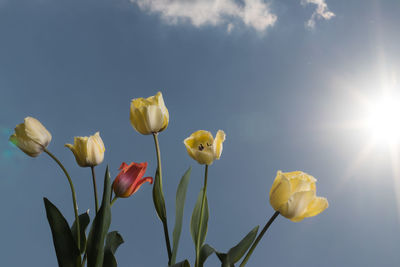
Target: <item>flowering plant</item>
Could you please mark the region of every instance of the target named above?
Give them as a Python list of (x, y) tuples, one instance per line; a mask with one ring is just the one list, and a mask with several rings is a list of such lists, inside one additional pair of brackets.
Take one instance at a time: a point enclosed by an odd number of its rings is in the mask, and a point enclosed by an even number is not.
[[(167, 255), (166, 262), (167, 266), (184, 267), (190, 266), (189, 260), (177, 261), (177, 254), (182, 227), (184, 206), (191, 173), (191, 166), (183, 175), (177, 188), (176, 199), (175, 222), (171, 243), (167, 218), (167, 211), (163, 190), (161, 155), (158, 135), (167, 128), (169, 121), (169, 112), (165, 105), (162, 94), (158, 92), (154, 97), (132, 99), (130, 111), (130, 120), (133, 128), (140, 134), (153, 136), (157, 160), (157, 168), (154, 177), (144, 177), (147, 167), (147, 162), (126, 164), (124, 161), (119, 168), (119, 172), (112, 184), (108, 167), (106, 169), (102, 198), (100, 204), (97, 193), (95, 167), (104, 161), (105, 146), (98, 132), (88, 137), (75, 137), (74, 144), (64, 145), (72, 151), (78, 165), (82, 167), (91, 167), (95, 208), (95, 215), (90, 226), (91, 219), (87, 211), (79, 215), (76, 195), (72, 179), (62, 163), (47, 149), (52, 139), (50, 132), (35, 118), (27, 117), (22, 124), (16, 126), (15, 133), (10, 136), (10, 141), (31, 157), (36, 157), (45, 152), (60, 166), (68, 181), (71, 191), (75, 220), (70, 227), (60, 210), (48, 199), (44, 198), (45, 210), (52, 234), (54, 246), (59, 266), (64, 267), (114, 267), (118, 265), (114, 255), (118, 247), (124, 242), (122, 236), (116, 231), (109, 232), (111, 221), (111, 208), (118, 199), (131, 196), (145, 183), (154, 184), (152, 193), (155, 210), (163, 226)], [(316, 178), (301, 171), (283, 173), (279, 170), (270, 190), (270, 203), (275, 212), (258, 235), (258, 226), (254, 227), (240, 242), (224, 253), (217, 250), (206, 243), (209, 213), (207, 193), (208, 170), (214, 161), (220, 159), (226, 135), (224, 131), (219, 130), (214, 138), (210, 131), (200, 130), (195, 132), (183, 141), (189, 156), (205, 167), (204, 184), (200, 191), (191, 217), (190, 230), (195, 249), (195, 267), (202, 267), (210, 255), (215, 253), (221, 262), (221, 266), (234, 266), (242, 259), (240, 266), (245, 266), (256, 247), (272, 223), (279, 214), (295, 222), (317, 215), (328, 207), (328, 201), (324, 198), (316, 196)]]

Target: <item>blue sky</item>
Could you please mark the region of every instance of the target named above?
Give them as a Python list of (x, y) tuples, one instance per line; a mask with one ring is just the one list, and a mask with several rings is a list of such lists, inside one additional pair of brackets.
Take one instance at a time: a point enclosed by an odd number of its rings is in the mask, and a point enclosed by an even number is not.
[[(93, 208), (90, 169), (78, 168), (72, 154), (63, 144), (72, 142), (74, 136), (87, 136), (99, 131), (106, 147), (105, 162), (96, 168), (98, 177), (102, 177), (107, 163), (114, 178), (122, 161), (149, 162), (148, 175), (155, 174), (156, 160), (152, 137), (136, 133), (129, 123), (129, 105), (132, 98), (150, 96), (161, 90), (170, 113), (170, 125), (160, 136), (168, 217), (171, 233), (173, 228), (175, 192), (180, 177), (189, 166), (193, 166), (185, 210), (184, 225), (178, 258), (194, 260), (194, 249), (189, 230), (190, 215), (203, 181), (203, 168), (188, 156), (182, 142), (194, 131), (223, 129), (227, 135), (221, 159), (210, 166), (208, 194), (210, 213), (209, 230), (206, 242), (225, 252), (256, 225), (264, 225), (273, 212), (267, 196), (277, 170), (287, 171), (302, 170), (317, 177), (317, 194), (328, 198), (331, 207), (319, 215), (296, 224), (279, 216), (255, 251), (247, 266), (398, 266), (400, 262), (399, 180), (396, 173), (398, 146), (380, 143), (370, 144), (370, 129), (355, 126), (367, 112), (360, 99), (377, 100), (390, 77), (392, 91), (399, 92), (399, 85), (395, 82), (400, 70), (399, 36), (398, 32), (400, 5), (399, 1), (301, 1), (225, 0), (211, 10), (209, 1), (173, 1), (167, 6), (164, 1), (124, 0), (0, 0), (0, 110), (1, 160), (0, 199), (3, 214), (0, 222), (2, 266), (56, 266), (56, 260), (42, 199), (44, 195), (58, 206), (70, 222), (74, 219), (70, 193), (65, 177), (47, 155), (32, 159), (7, 142), (13, 128), (27, 116), (38, 118), (54, 136), (48, 149), (58, 156), (69, 170), (77, 189), (80, 212)], [(118, 266), (165, 266), (166, 256), (162, 227), (153, 208), (150, 185), (146, 184), (133, 197), (119, 201), (114, 205), (111, 229), (120, 231), (126, 241), (117, 252)], [(205, 266), (218, 266), (219, 260), (212, 255)]]

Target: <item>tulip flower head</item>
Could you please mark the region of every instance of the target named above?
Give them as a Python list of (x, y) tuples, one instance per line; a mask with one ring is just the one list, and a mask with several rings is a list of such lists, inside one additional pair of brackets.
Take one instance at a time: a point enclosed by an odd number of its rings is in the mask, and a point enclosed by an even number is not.
[(153, 183), (153, 177), (146, 177), (142, 178), (146, 172), (147, 166), (147, 162), (139, 163), (132, 162), (129, 166), (124, 161), (119, 168), (120, 171), (113, 183), (112, 187), (114, 192), (117, 197), (127, 198), (133, 194), (146, 182)]
[(184, 144), (190, 157), (191, 157), (195, 160), (200, 164), (211, 165), (215, 159), (219, 159), (221, 155), (223, 147), (223, 143), (226, 137), (224, 131), (220, 130), (217, 132), (215, 140), (212, 135), (209, 131), (201, 130), (195, 132), (189, 137), (184, 140)]
[(19, 124), (16, 126), (14, 134), (10, 136), (9, 140), (23, 151), (23, 152), (32, 157), (36, 157), (42, 153), (44, 149), (48, 146), (52, 138), (52, 136), (44, 126), (36, 119), (32, 117), (27, 117), (24, 119), (24, 123)]
[(279, 211), (281, 215), (295, 222), (298, 222), (302, 220), (306, 217), (311, 217), (317, 215), (323, 211), (328, 207), (328, 202), (326, 198), (316, 196), (316, 187), (315, 183), (317, 180), (312, 176), (300, 171), (289, 172), (285, 173), (278, 171), (270, 191), (270, 203), (274, 210)]
[(136, 131), (144, 135), (161, 132), (167, 128), (169, 121), (169, 114), (168, 110), (165, 105), (161, 92), (158, 92), (155, 96), (151, 96), (145, 99), (141, 98), (134, 99), (131, 101), (130, 112), (130, 120), (133, 127)]
[(93, 135), (88, 137), (74, 137), (74, 145), (70, 144), (64, 144), (72, 151), (79, 166), (84, 167), (92, 167), (98, 165), (103, 162), (105, 149), (104, 144), (100, 136), (99, 132), (97, 132)]

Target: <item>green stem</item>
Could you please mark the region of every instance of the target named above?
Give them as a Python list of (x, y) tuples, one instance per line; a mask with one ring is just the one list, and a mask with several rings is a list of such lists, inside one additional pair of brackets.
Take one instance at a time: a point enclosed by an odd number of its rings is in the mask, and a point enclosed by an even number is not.
[(97, 215), (97, 213), (99, 208), (98, 207), (98, 197), (97, 192), (96, 177), (95, 173), (94, 166), (91, 166), (92, 177), (93, 183), (94, 194), (95, 202), (95, 209)]
[[(154, 140), (156, 149), (157, 159), (158, 166), (159, 180), (159, 184), (162, 192), (162, 173), (161, 160), (161, 156), (158, 138), (158, 133), (153, 133)], [(168, 264), (170, 264), (171, 259), (172, 255), (172, 251), (171, 248), (169, 235), (167, 223), (167, 219), (165, 217), (165, 220), (162, 220), (165, 238), (166, 245), (168, 254)]]
[(269, 227), (279, 214), (279, 211), (276, 211), (266, 224), (258, 236), (255, 241), (246, 255), (244, 259), (240, 265), (240, 267), (244, 267), (254, 250), (257, 245), (262, 238), (265, 233), (268, 229)]
[(110, 205), (110, 206), (114, 206), (113, 205), (116, 201), (118, 198), (119, 197), (115, 196), (114, 197), (111, 202)]
[(75, 220), (77, 228), (77, 244), (79, 251), (80, 249), (80, 224), (79, 220), (77, 203), (76, 199), (76, 195), (74, 187), (71, 179), (67, 171), (60, 161), (50, 152), (45, 148), (44, 151), (45, 152), (54, 160), (56, 161), (56, 162), (61, 168), (65, 174), (67, 178), (71, 189), (73, 202), (75, 216)]
[(207, 187), (208, 173), (208, 165), (205, 165), (205, 174), (204, 183), (202, 200), (200, 212), (200, 219), (197, 233), (198, 233), (197, 239), (196, 242), (196, 262), (195, 266), (198, 267), (199, 267), (199, 259), (200, 249), (201, 243), (200, 245), (201, 237), (200, 235), (203, 222), (203, 215), (205, 202), (206, 196)]

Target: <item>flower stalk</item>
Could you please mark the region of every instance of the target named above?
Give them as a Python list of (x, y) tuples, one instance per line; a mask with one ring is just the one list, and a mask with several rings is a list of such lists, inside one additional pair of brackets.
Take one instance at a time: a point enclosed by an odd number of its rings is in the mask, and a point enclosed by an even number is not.
[(77, 203), (75, 190), (71, 179), (67, 171), (60, 161), (50, 152), (49, 152), (45, 147), (43, 151), (46, 153), (58, 164), (65, 174), (67, 178), (71, 189), (73, 202), (74, 212), (75, 216), (75, 220), (77, 228), (77, 246), (80, 251), (80, 225), (78, 213), (78, 208)]
[(256, 239), (246, 255), (239, 267), (244, 267), (245, 265), (248, 261), (254, 250), (258, 244), (260, 240), (261, 240), (265, 233), (276, 218), (279, 215), (279, 211), (276, 211), (269, 220), (264, 227)]
[[(153, 133), (153, 137), (154, 139), (157, 157), (158, 172), (159, 178), (159, 182), (158, 180), (161, 189), (162, 191), (162, 173), (161, 156), (158, 138), (158, 133)], [(166, 215), (165, 214), (165, 219), (162, 219), (163, 227), (164, 231), (165, 239), (168, 255), (168, 263), (170, 264), (172, 253), (170, 242)]]
[(91, 166), (92, 177), (93, 185), (94, 194), (95, 204), (95, 209), (97, 215), (97, 213), (99, 208), (98, 205), (98, 199), (97, 190), (96, 177), (95, 173), (94, 166)]
[(198, 238), (196, 244), (196, 262), (195, 266), (198, 267), (199, 267), (200, 253), (201, 240), (200, 233), (202, 228), (203, 220), (204, 207), (205, 203), (207, 189), (208, 171), (208, 165), (205, 165), (205, 173), (203, 190), (203, 194), (202, 199), (200, 213), (200, 219), (197, 234), (198, 232)]

